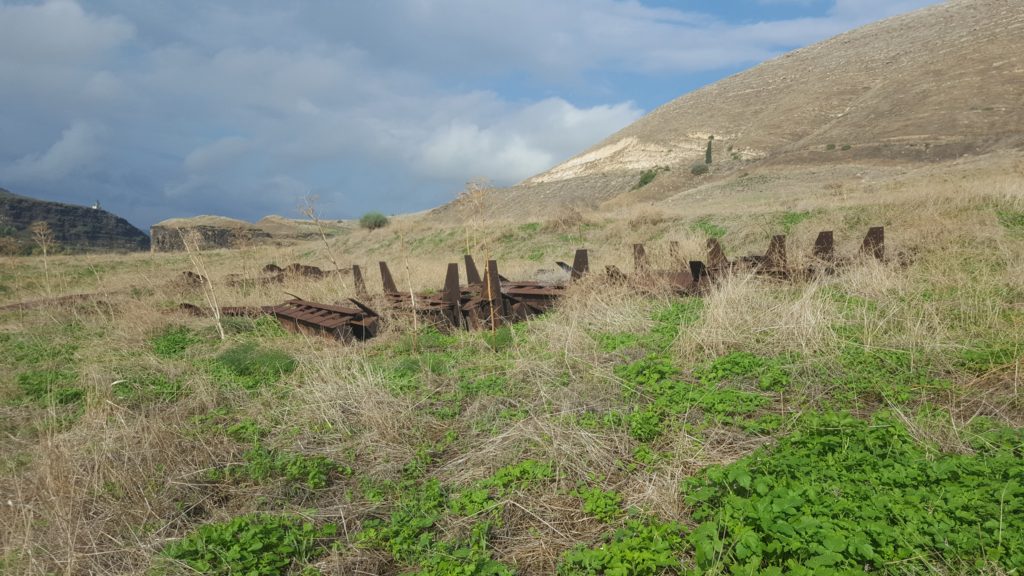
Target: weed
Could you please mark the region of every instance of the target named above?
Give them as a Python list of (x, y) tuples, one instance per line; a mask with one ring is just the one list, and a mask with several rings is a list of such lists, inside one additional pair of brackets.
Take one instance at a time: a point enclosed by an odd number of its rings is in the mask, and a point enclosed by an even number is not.
[(180, 381), (170, 379), (165, 375), (157, 373), (148, 373), (131, 376), (114, 384), (112, 390), (114, 397), (122, 402), (139, 405), (149, 403), (164, 403), (173, 402), (184, 396), (184, 388)]
[(488, 521), (479, 522), (472, 527), (468, 539), (461, 541), (450, 541), (440, 540), (433, 530), (435, 525), (446, 513), (447, 496), (436, 478), (420, 483), (406, 482), (399, 486), (398, 499), (394, 510), (387, 521), (372, 519), (364, 522), (362, 530), (356, 534), (356, 541), (362, 546), (380, 548), (386, 551), (397, 561), (406, 565), (418, 565), (419, 569), (410, 573), (425, 576), (436, 576), (458, 574), (468, 576), (511, 576), (512, 572), (508, 567), (494, 560), (487, 546), (488, 533), (492, 523)]
[(761, 390), (780, 390), (786, 388), (790, 381), (790, 377), (783, 365), (792, 359), (762, 357), (746, 352), (734, 352), (717, 358), (706, 366), (697, 369), (693, 372), (704, 384), (713, 385), (726, 381), (747, 378), (754, 379)]
[(586, 514), (606, 523), (611, 522), (617, 518), (622, 514), (621, 506), (622, 496), (614, 491), (605, 491), (598, 488), (580, 488), (573, 491), (572, 495), (581, 499), (583, 504), (583, 510)]
[(267, 435), (270, 431), (251, 419), (244, 419), (230, 426), (225, 431), (228, 437), (239, 442), (256, 444)]
[(997, 209), (996, 213), (998, 221), (1003, 227), (1012, 233), (1017, 234), (1024, 234), (1024, 211), (1005, 209)]
[(808, 211), (801, 211), (799, 212), (786, 212), (781, 215), (780, 219), (780, 223), (784, 234), (789, 234), (795, 226), (812, 217), (812, 213)]
[(557, 570), (558, 576), (593, 576), (606, 575), (653, 576), (680, 572), (682, 567), (681, 556), (686, 547), (682, 526), (675, 522), (661, 522), (654, 519), (631, 519), (623, 527), (604, 537), (601, 543), (590, 548), (581, 545), (564, 554)]
[(551, 464), (530, 459), (501, 468), (493, 475), (479, 484), (483, 487), (494, 488), (503, 493), (527, 489), (536, 482), (553, 479), (554, 472)]
[(723, 423), (736, 423), (736, 417), (752, 414), (769, 402), (768, 398), (756, 393), (716, 386), (714, 380), (706, 377), (699, 385), (681, 381), (676, 378), (678, 371), (667, 357), (661, 356), (649, 356), (633, 363), (616, 367), (614, 372), (623, 380), (624, 396), (628, 398), (639, 396), (648, 399), (649, 403), (637, 407), (629, 417), (629, 428), (632, 436), (643, 443), (654, 440), (663, 432), (666, 419), (699, 409), (708, 417)]
[(227, 522), (204, 525), (185, 538), (168, 546), (162, 553), (165, 557), (184, 563), (198, 573), (227, 576), (234, 574), (284, 574), (290, 568), (313, 559), (325, 550), (316, 541), (335, 536), (337, 528), (333, 523), (317, 528), (311, 523), (294, 516), (278, 516), (266, 514), (251, 514), (234, 518)]
[(705, 217), (698, 220), (691, 226), (692, 229), (703, 233), (710, 238), (720, 239), (725, 236), (727, 232), (726, 228), (712, 223), (710, 219)]
[(65, 405), (77, 403), (85, 397), (85, 389), (72, 385), (77, 382), (77, 376), (74, 372), (57, 370), (31, 370), (18, 374), (16, 382), (25, 398), (44, 405)]
[(849, 344), (841, 350), (838, 360), (840, 370), (826, 368), (823, 377), (826, 381), (830, 380), (837, 386), (837, 399), (849, 398), (854, 395), (870, 400), (904, 403), (926, 392), (950, 388), (950, 382), (933, 378), (929, 375), (925, 360), (907, 351), (899, 350), (869, 348), (855, 344)]
[(232, 465), (210, 471), (206, 478), (212, 481), (236, 481), (245, 479), (255, 483), (262, 483), (275, 478), (282, 478), (289, 483), (302, 485), (311, 490), (326, 488), (329, 484), (334, 473), (351, 474), (351, 470), (340, 466), (334, 461), (322, 456), (312, 456), (266, 448), (257, 444), (243, 455), (244, 464)]
[(155, 354), (163, 358), (171, 359), (181, 357), (187, 349), (201, 341), (201, 340), (192, 330), (187, 327), (181, 326), (174, 326), (166, 329), (159, 334), (150, 339), (150, 343)]
[(254, 389), (279, 381), (284, 375), (289, 374), (297, 368), (297, 361), (290, 355), (283, 351), (260, 347), (253, 342), (237, 345), (218, 356), (216, 360), (216, 366), (222, 370), (214, 370), (219, 375), (227, 375), (230, 382), (238, 384), (247, 389)]
[(1007, 366), (1012, 364), (1021, 357), (1024, 351), (1012, 344), (993, 344), (983, 343), (975, 347), (969, 348), (961, 351), (957, 362), (957, 366), (972, 374), (978, 375), (986, 373), (992, 370)]
[(683, 484), (683, 491), (693, 508), (692, 517), (702, 524), (688, 537), (696, 552), (697, 566), (703, 571), (718, 571), (727, 565), (744, 573), (838, 574), (865, 570), (889, 573), (929, 573), (939, 559), (976, 570), (990, 562), (1009, 567), (1024, 565), (1024, 486), (1020, 483), (1023, 434), (1020, 430), (993, 428), (977, 432), (974, 455), (934, 455), (914, 441), (900, 423), (880, 414), (871, 424), (842, 414), (804, 416), (793, 434), (781, 440), (772, 450), (764, 449), (727, 467), (713, 466)]
[(656, 310), (652, 316), (655, 324), (650, 333), (643, 335), (632, 333), (598, 333), (593, 336), (603, 351), (612, 352), (635, 346), (641, 346), (653, 352), (663, 353), (669, 349), (677, 337), (681, 328), (696, 323), (700, 318), (703, 308), (703, 300), (696, 298), (686, 298), (667, 307)]

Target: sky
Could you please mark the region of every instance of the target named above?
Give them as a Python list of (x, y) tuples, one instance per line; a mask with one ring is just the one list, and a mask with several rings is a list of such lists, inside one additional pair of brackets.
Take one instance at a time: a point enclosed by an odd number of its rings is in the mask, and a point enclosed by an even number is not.
[(877, 20), (933, 4), (939, 0), (738, 0), (727, 2), (647, 0), (221, 0), (0, 1), (0, 186), (18, 194), (88, 206), (95, 202), (144, 229), (165, 218), (215, 214), (254, 221), (270, 213), (295, 218), (303, 196), (314, 195), (322, 218), (353, 218), (371, 210), (391, 214), (424, 210), (452, 200), (471, 179), (487, 178), (496, 185), (510, 185), (559, 164), (672, 99), (781, 54)]

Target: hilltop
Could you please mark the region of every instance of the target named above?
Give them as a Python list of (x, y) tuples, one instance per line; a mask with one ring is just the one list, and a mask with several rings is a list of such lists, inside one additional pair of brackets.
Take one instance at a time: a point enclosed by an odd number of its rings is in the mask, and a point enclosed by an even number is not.
[[(184, 249), (179, 231), (194, 231), (200, 235), (200, 248), (235, 248), (250, 244), (274, 243), (279, 244), (319, 238), (321, 232), (314, 221), (290, 219), (275, 215), (267, 216), (254, 223), (220, 216), (204, 215), (187, 218), (174, 218), (163, 221), (151, 227), (154, 251), (176, 251)], [(334, 236), (350, 227), (342, 221), (323, 219), (320, 223), (326, 236)]]
[[(582, 209), (597, 210), (661, 200), (706, 184), (764, 172), (798, 180), (818, 185), (843, 182), (866, 171), (888, 176), (996, 152), (1020, 153), (1024, 148), (1024, 4), (1005, 0), (955, 0), (873, 24), (790, 53), (673, 100), (578, 155), (511, 188), (494, 191), (487, 203), (493, 214), (513, 218), (549, 212), (552, 207), (570, 205)], [(702, 163), (710, 139), (713, 159), (709, 175), (692, 176), (691, 166)], [(636, 189), (645, 170), (655, 172), (653, 184)], [(451, 205), (435, 211), (435, 215), (452, 214)]]
[(48, 224), (60, 249), (68, 251), (114, 250), (132, 251), (149, 249), (149, 237), (126, 220), (102, 209), (40, 200), (18, 195), (0, 188), (0, 239), (4, 239), (3, 250), (16, 253), (30, 250), (33, 244), (30, 228), (34, 222), (44, 222)]

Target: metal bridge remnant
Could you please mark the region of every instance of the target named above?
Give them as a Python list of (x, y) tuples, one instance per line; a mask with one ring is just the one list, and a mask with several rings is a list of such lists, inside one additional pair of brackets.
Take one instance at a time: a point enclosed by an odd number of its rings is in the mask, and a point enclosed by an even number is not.
[[(271, 276), (289, 273), (316, 280), (337, 273), (352, 274), (357, 300), (350, 298), (347, 304), (322, 304), (295, 297), (277, 306), (251, 307), (225, 307), (218, 310), (221, 316), (273, 316), (287, 329), (346, 342), (374, 338), (382, 325), (382, 316), (362, 300), (398, 315), (414, 315), (417, 320), (445, 332), (460, 330), (488, 330), (527, 319), (551, 310), (566, 293), (570, 285), (590, 273), (590, 255), (587, 249), (577, 249), (571, 266), (563, 262), (556, 263), (565, 275), (562, 281), (511, 280), (500, 274), (497, 260), (487, 259), (482, 276), (472, 256), (464, 254), (465, 283), (461, 275), (459, 263), (448, 263), (441, 290), (426, 293), (400, 289), (386, 261), (378, 262), (383, 292), (378, 295), (370, 295), (361, 267), (357, 265), (341, 271), (325, 271), (312, 267), (292, 265), (284, 269), (269, 264), (263, 272)], [(667, 288), (678, 295), (702, 296), (717, 282), (732, 274), (746, 273), (782, 281), (797, 281), (822, 275), (830, 275), (853, 262), (857, 256), (841, 257), (836, 254), (833, 231), (822, 231), (816, 236), (810, 260), (794, 265), (787, 252), (787, 236), (772, 236), (764, 253), (729, 258), (718, 239), (707, 239), (705, 260), (686, 261), (681, 258), (678, 243), (670, 242), (667, 261), (652, 262), (643, 243), (632, 245), (633, 271), (628, 276), (613, 265), (606, 266), (608, 280), (624, 283), (639, 291)], [(871, 227), (861, 243), (858, 257), (886, 261), (885, 227)], [(183, 303), (181, 309), (189, 314), (210, 316), (210, 309)], [(202, 280), (185, 275), (190, 284)]]

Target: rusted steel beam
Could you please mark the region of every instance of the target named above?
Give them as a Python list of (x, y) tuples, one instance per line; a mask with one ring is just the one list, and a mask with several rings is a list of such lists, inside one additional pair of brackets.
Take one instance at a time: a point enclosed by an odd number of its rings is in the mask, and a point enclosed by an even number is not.
[(467, 285), (481, 285), (483, 282), (473, 259), (471, 255), (467, 254), (464, 257), (464, 261), (466, 269), (467, 281)]
[(578, 280), (583, 276), (589, 273), (589, 253), (587, 249), (577, 249), (575, 253), (572, 268), (570, 275), (570, 280)]
[(818, 260), (828, 263), (835, 262), (834, 242), (833, 231), (820, 231), (816, 239), (813, 250), (813, 257)]
[(645, 274), (649, 268), (645, 248), (643, 244), (635, 243), (633, 246), (634, 274)]
[(879, 226), (870, 228), (862, 243), (861, 253), (874, 258), (880, 261), (884, 261), (885, 257), (885, 232), (884, 227)]
[(367, 306), (351, 298), (354, 308), (311, 302), (299, 299), (293, 299), (272, 308), (270, 313), (276, 317), (283, 327), (301, 333), (322, 336), (345, 342), (355, 339), (366, 340), (376, 335), (379, 322), (379, 315)]
[(388, 266), (386, 262), (380, 260), (379, 266), (384, 292), (388, 294), (394, 294), (399, 293), (399, 291)]
[(713, 271), (725, 271), (730, 268), (731, 263), (726, 256), (719, 241), (715, 238), (708, 238), (707, 243), (707, 267)]
[(352, 272), (354, 284), (357, 296), (361, 298), (365, 298), (368, 297), (368, 291), (359, 265), (352, 265)]

